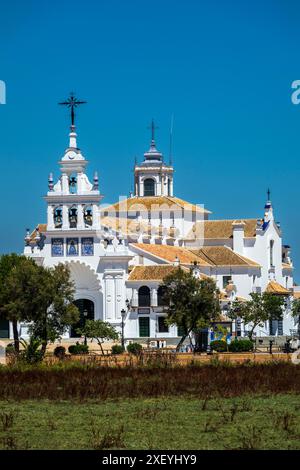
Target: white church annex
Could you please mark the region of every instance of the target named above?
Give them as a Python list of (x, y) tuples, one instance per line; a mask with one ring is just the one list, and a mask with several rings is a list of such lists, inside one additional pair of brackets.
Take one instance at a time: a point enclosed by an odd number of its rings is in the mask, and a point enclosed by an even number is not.
[[(210, 212), (199, 205), (189, 203), (177, 197), (173, 178), (174, 170), (172, 164), (166, 164), (161, 153), (157, 149), (155, 139), (155, 127), (153, 121), (151, 144), (141, 163), (136, 163), (134, 170), (134, 194), (108, 207), (103, 204), (96, 172), (91, 181), (87, 175), (88, 162), (78, 147), (74, 116), (75, 98), (72, 94), (69, 100), (72, 116), (69, 144), (59, 162), (60, 176), (55, 180), (51, 172), (48, 181), (48, 191), (45, 199), (47, 206), (46, 223), (39, 224), (33, 232), (27, 231), (24, 253), (33, 258), (41, 265), (52, 266), (62, 262), (68, 265), (76, 287), (75, 299), (82, 318), (101, 319), (109, 322), (120, 331), (122, 322), (121, 310), (125, 311), (125, 324), (124, 335), (127, 342), (132, 340), (153, 345), (166, 345), (178, 343), (180, 334), (176, 326), (165, 327), (160, 285), (164, 276), (180, 265), (187, 268), (193, 267), (196, 275), (212, 276), (221, 292), (222, 315), (220, 321), (227, 325), (233, 335), (245, 335), (249, 326), (229, 321), (225, 314), (234, 298), (248, 299), (250, 292), (270, 291), (286, 297), (286, 308), (282, 321), (272, 321), (255, 330), (257, 336), (289, 334), (298, 327), (289, 313), (293, 291), (293, 270), (288, 246), (283, 245), (280, 225), (275, 222), (272, 205), (269, 197), (261, 214), (255, 219), (213, 220)], [(26, 334), (26, 325), (20, 325), (22, 335)], [(69, 336), (76, 336), (75, 327), (70, 330)]]

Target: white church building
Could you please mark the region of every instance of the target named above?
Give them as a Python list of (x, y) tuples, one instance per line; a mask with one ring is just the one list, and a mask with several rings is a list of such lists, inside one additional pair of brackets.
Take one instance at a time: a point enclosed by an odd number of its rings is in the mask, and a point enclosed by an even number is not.
[[(155, 127), (152, 123), (152, 138), (149, 150), (145, 153), (141, 163), (136, 163), (134, 170), (134, 193), (112, 205), (108, 206), (103, 203), (97, 173), (90, 180), (87, 174), (88, 161), (78, 147), (76, 129), (72, 120), (68, 147), (60, 159), (58, 176), (54, 178), (52, 172), (48, 179), (48, 191), (45, 197), (47, 208), (45, 223), (40, 223), (33, 232), (26, 231), (24, 254), (33, 258), (41, 265), (49, 267), (64, 263), (68, 265), (76, 287), (75, 299), (83, 322), (85, 318), (107, 320), (120, 331), (123, 318), (125, 340), (154, 345), (177, 344), (180, 334), (176, 326), (167, 327), (164, 322), (164, 311), (160, 285), (164, 277), (179, 265), (194, 269), (195, 275), (212, 276), (221, 292), (222, 315), (220, 319), (234, 335), (245, 335), (249, 326), (230, 321), (226, 315), (230, 304), (235, 298), (248, 299), (250, 293), (268, 291), (285, 297), (285, 312), (281, 321), (272, 321), (256, 329), (257, 336), (290, 334), (297, 326), (290, 314), (291, 299), (293, 294), (293, 269), (288, 246), (283, 245), (280, 226), (275, 221), (271, 202), (268, 198), (264, 208), (255, 219), (214, 220), (210, 212), (202, 206), (187, 202), (177, 197), (172, 164), (166, 164), (162, 154), (157, 150), (154, 133)], [(76, 327), (72, 327), (68, 336), (76, 338)], [(22, 335), (26, 335), (26, 325), (20, 325)]]

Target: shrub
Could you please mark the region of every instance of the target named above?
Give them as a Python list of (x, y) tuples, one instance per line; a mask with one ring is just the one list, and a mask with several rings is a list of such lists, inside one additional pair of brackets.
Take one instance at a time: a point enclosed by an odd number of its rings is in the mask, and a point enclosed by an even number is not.
[(215, 340), (210, 342), (210, 348), (215, 351), (220, 352), (226, 352), (227, 350), (227, 343), (225, 341), (219, 340)]
[(22, 345), (23, 349), (20, 353), (19, 358), (19, 360), (23, 361), (26, 363), (31, 364), (35, 364), (42, 361), (43, 357), (43, 353), (41, 349), (40, 350), (41, 344), (42, 344), (40, 339), (33, 336), (30, 336), (29, 341), (27, 341), (23, 339), (20, 340), (20, 344)]
[(123, 346), (116, 344), (117, 345), (113, 345), (111, 349), (111, 353), (114, 355), (121, 354), (125, 351), (124, 350)]
[(57, 346), (54, 350), (54, 356), (58, 357), (56, 358), (63, 359), (65, 357), (66, 349), (65, 347), (61, 346)]
[(84, 344), (77, 343), (74, 345), (69, 346), (68, 350), (70, 354), (87, 354), (89, 349), (88, 345)]
[(15, 348), (13, 343), (9, 343), (6, 347), (6, 354), (9, 355), (14, 355), (15, 353)]
[(137, 355), (142, 351), (142, 345), (138, 343), (132, 343), (127, 346), (127, 351), (132, 354)]
[(253, 349), (253, 342), (249, 339), (236, 339), (230, 343), (229, 347), (229, 351), (232, 352), (245, 352), (252, 351)]

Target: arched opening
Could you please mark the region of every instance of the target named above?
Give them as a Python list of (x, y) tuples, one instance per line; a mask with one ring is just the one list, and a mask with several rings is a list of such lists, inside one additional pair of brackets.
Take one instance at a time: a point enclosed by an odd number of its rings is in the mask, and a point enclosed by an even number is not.
[(144, 196), (155, 196), (155, 182), (153, 179), (149, 178), (148, 178), (144, 180)]
[(166, 290), (167, 289), (163, 286), (159, 286), (157, 292), (157, 298), (158, 306), (166, 306), (166, 299), (165, 301), (164, 297)]
[(75, 301), (74, 300), (74, 304), (78, 309), (80, 314), (80, 318), (78, 323), (73, 325), (71, 328), (71, 337), (80, 337), (80, 335), (75, 331), (79, 328), (83, 328), (85, 324), (86, 320), (94, 320), (94, 302), (88, 299), (79, 299)]
[(84, 223), (86, 228), (91, 227), (93, 222), (92, 207), (90, 206), (85, 206), (84, 209)]
[(150, 305), (150, 291), (149, 287), (145, 286), (143, 286), (139, 288), (138, 293), (138, 303), (139, 307), (149, 307)]
[(270, 267), (273, 267), (274, 266), (273, 261), (273, 252), (274, 244), (274, 240), (271, 240), (270, 243)]
[(55, 228), (61, 228), (62, 226), (62, 206), (59, 206), (54, 209), (53, 217), (54, 219), (54, 224)]
[(70, 228), (76, 228), (77, 226), (77, 210), (76, 206), (72, 206), (69, 210), (69, 224)]
[(77, 192), (77, 175), (76, 173), (72, 173), (69, 177), (69, 192), (72, 194), (76, 194)]

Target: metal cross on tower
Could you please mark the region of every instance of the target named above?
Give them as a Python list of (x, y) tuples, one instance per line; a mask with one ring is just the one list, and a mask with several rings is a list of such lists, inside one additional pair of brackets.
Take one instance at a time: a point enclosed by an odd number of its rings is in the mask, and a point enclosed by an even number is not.
[(72, 92), (71, 91), (70, 96), (66, 101), (58, 103), (58, 104), (66, 106), (71, 109), (71, 126), (74, 127), (75, 125), (75, 108), (79, 105), (84, 104), (87, 102), (85, 101), (81, 101), (76, 98), (74, 93)]
[(268, 187), (267, 192), (267, 200), (270, 201), (270, 190)]

